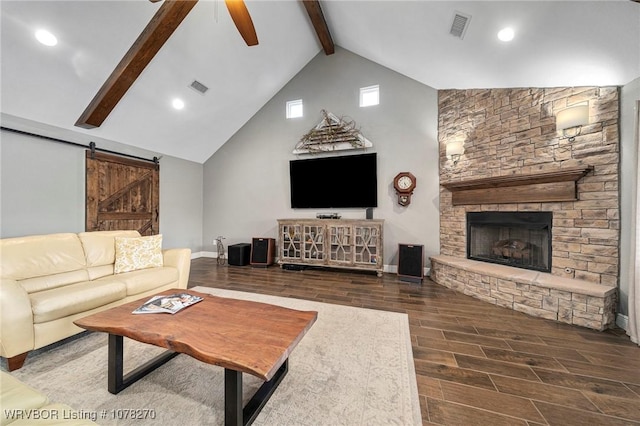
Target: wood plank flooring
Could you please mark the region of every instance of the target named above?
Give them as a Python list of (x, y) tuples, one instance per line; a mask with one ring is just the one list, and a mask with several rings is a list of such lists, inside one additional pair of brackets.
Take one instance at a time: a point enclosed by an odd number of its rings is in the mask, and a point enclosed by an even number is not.
[(326, 270), (287, 271), (275, 266), (260, 268), (217, 265), (216, 259), (200, 258), (192, 261), (189, 287), (203, 286), (297, 298), (322, 302), (408, 313), (409, 317), (423, 424), (465, 425), (640, 425), (640, 348), (631, 342), (622, 329), (614, 329), (601, 332), (532, 317), (474, 299), (441, 286), (426, 278), (422, 284), (401, 282), (393, 273), (379, 278), (372, 274)]

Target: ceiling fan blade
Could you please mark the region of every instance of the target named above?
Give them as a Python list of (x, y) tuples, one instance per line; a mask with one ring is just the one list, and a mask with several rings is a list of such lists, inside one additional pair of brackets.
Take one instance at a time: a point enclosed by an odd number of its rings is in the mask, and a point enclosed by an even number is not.
[(224, 0), (232, 19), (238, 30), (248, 46), (253, 46), (258, 44), (258, 40), (254, 26), (250, 15), (243, 0)]

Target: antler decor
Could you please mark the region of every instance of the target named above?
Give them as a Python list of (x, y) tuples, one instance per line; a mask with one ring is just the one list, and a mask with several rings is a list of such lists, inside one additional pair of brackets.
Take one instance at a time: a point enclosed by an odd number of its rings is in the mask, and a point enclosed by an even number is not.
[(363, 149), (372, 146), (371, 142), (362, 136), (354, 121), (343, 117), (339, 118), (323, 109), (321, 112), (324, 118), (319, 124), (304, 135), (297, 144), (293, 152), (296, 154), (307, 153), (316, 153), (340, 150), (353, 149)]

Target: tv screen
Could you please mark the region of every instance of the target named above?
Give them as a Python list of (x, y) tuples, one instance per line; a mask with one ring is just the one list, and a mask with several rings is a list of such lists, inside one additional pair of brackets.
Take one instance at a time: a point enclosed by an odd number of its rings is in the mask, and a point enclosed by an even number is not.
[(375, 153), (367, 154), (317, 158), (290, 161), (291, 208), (362, 208), (377, 207), (377, 157)]

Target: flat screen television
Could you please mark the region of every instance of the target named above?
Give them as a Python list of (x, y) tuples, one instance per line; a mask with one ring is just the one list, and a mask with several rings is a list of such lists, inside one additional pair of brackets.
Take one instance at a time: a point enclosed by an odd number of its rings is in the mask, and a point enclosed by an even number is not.
[(377, 153), (305, 159), (290, 161), (290, 174), (291, 208), (362, 208), (377, 207)]

